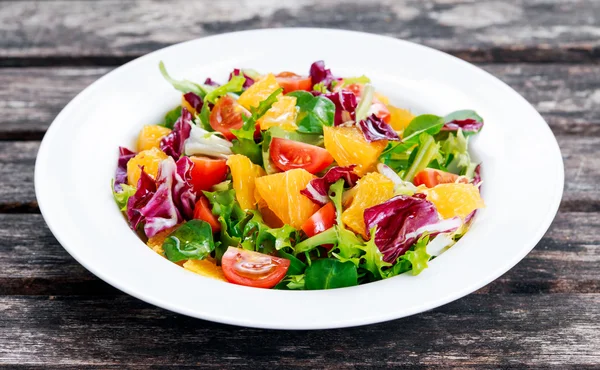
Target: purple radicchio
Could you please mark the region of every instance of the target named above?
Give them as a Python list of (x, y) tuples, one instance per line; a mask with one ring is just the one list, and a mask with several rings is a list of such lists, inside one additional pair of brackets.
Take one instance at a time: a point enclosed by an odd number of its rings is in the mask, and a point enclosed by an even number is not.
[(432, 237), (440, 233), (451, 232), (461, 226), (462, 222), (458, 217), (450, 219), (440, 220), (438, 213), (434, 205), (419, 194), (415, 196), (409, 196), (399, 195), (383, 203), (366, 209), (364, 213), (364, 220), (368, 231), (376, 226), (375, 243), (382, 254), (384, 261), (394, 263), (398, 257), (406, 253), (423, 233), (429, 233)]
[(180, 158), (184, 151), (184, 142), (190, 135), (192, 120), (192, 114), (186, 109), (182, 107), (182, 114), (175, 123), (172, 131), (160, 141), (160, 149), (166, 154), (172, 157), (176, 160)]
[(358, 123), (358, 125), (362, 132), (367, 142), (372, 142), (382, 140), (388, 140), (399, 141), (400, 139), (398, 135), (391, 126), (378, 117), (374, 113)]
[(181, 158), (177, 163), (170, 157), (161, 162), (156, 182), (142, 170), (142, 172), (136, 193), (128, 200), (127, 213), (131, 227), (135, 230), (140, 224), (144, 222), (144, 231), (147, 237), (151, 237), (164, 230), (172, 227), (193, 216), (193, 208), (196, 198), (191, 182), (191, 171), (193, 164), (188, 157)]
[(335, 116), (334, 125), (336, 126), (340, 125), (345, 122), (349, 121), (353, 121), (355, 118), (355, 111), (358, 104), (357, 101), (356, 95), (350, 91), (346, 90), (338, 90), (340, 91), (324, 94), (324, 96), (333, 102), (336, 108), (335, 112)]
[(199, 113), (201, 110), (203, 106), (203, 99), (199, 96), (193, 92), (189, 92), (185, 94), (184, 93), (183, 97), (186, 101), (195, 111)]
[[(478, 188), (481, 192), (481, 185), (482, 181), (480, 172), (481, 170), (481, 164), (479, 164), (475, 167), (473, 179), (471, 181), (472, 184), (478, 187)], [(475, 209), (475, 210), (465, 217), (465, 224), (469, 223), (473, 218), (475, 215), (477, 211), (477, 209)]]
[(114, 188), (114, 192), (120, 192), (122, 189), (121, 184), (126, 183), (127, 181), (127, 165), (128, 161), (136, 155), (136, 153), (124, 147), (119, 147), (119, 153), (118, 164), (115, 175)]
[(335, 78), (331, 72), (330, 69), (326, 69), (324, 61), (320, 60), (313, 63), (310, 68), (309, 74), (311, 78), (313, 86), (316, 84), (323, 83), (327, 88)]
[(230, 73), (229, 78), (229, 80), (231, 80), (233, 76), (241, 76), (245, 77), (245, 81), (243, 85), (244, 89), (249, 87), (253, 85), (256, 81), (245, 73), (243, 73), (241, 69), (236, 68)]
[(346, 186), (350, 187), (354, 186), (359, 178), (357, 174), (353, 171), (356, 166), (354, 164), (349, 166), (339, 167), (334, 167), (327, 171), (327, 172), (323, 177), (311, 180), (305, 189), (301, 190), (301, 193), (317, 204), (324, 205), (330, 200), (328, 194), (330, 186), (339, 180), (344, 179)]
[(479, 132), (483, 126), (483, 118), (478, 115), (475, 111), (469, 110), (461, 110), (451, 113), (444, 117), (444, 125), (441, 130), (444, 131), (457, 131), (460, 129), (466, 134), (470, 134)]
[(221, 86), (221, 85), (213, 80), (209, 77), (210, 78), (206, 78), (206, 80), (204, 82), (205, 85), (214, 86), (212, 87), (217, 87)]

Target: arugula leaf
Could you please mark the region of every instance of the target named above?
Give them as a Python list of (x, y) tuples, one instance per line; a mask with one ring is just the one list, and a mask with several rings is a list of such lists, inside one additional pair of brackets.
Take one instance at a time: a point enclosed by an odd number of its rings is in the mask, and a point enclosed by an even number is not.
[(279, 88), (268, 96), (267, 98), (259, 103), (258, 107), (251, 107), (251, 116), (249, 117), (242, 115), (242, 119), (245, 121), (241, 129), (232, 129), (231, 132), (239, 139), (254, 140), (254, 136), (256, 129), (256, 123), (272, 106), (278, 99), (278, 96), (282, 93), (283, 89)]
[(326, 289), (333, 289), (358, 285), (357, 267), (351, 262), (342, 262), (335, 259), (328, 258), (315, 261), (306, 269), (305, 280), (305, 289), (309, 290)]
[(314, 96), (310, 93), (305, 91), (292, 91), (286, 95), (296, 97), (296, 105), (299, 110), (296, 122), (298, 129), (297, 131), (303, 133), (313, 133), (322, 134), (323, 132), (322, 126), (333, 126), (335, 117), (335, 104), (330, 100), (323, 96)]
[(210, 92), (206, 94), (204, 98), (205, 102), (209, 102), (214, 104), (218, 98), (229, 93), (233, 93), (241, 91), (245, 82), (246, 78), (240, 75), (236, 75), (231, 78), (228, 82), (220, 86), (215, 88)]
[(121, 211), (126, 211), (127, 207), (128, 198), (134, 195), (137, 189), (133, 186), (131, 186), (125, 183), (121, 184), (122, 191), (118, 192), (115, 192), (114, 187), (114, 178), (111, 183), (111, 187), (113, 194), (113, 196), (118, 206)]
[(182, 108), (181, 106), (177, 106), (177, 107), (170, 111), (166, 114), (163, 121), (160, 125), (161, 126), (171, 129), (173, 129), (174, 123), (178, 120), (181, 115)]
[(440, 146), (431, 135), (424, 133), (420, 137), (420, 144), (412, 162), (412, 163), (404, 175), (402, 180), (411, 182), (416, 174), (425, 169), (436, 157), (440, 157), (439, 150)]
[(169, 75), (163, 62), (161, 60), (159, 63), (159, 68), (162, 75), (174, 88), (184, 93), (193, 92), (203, 98), (212, 90), (212, 87), (195, 83), (188, 80), (175, 80)]
[(212, 228), (207, 222), (199, 220), (190, 220), (183, 224), (167, 237), (163, 244), (163, 248), (166, 256), (170, 261), (175, 262), (190, 259), (204, 259), (216, 248), (213, 239)]

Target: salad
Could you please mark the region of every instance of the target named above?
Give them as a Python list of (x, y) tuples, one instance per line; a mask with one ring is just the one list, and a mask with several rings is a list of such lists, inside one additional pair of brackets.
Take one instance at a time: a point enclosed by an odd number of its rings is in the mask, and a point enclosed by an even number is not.
[(203, 83), (172, 79), (161, 61), (160, 70), (165, 79), (181, 94), (181, 105), (166, 113), (162, 123), (144, 126), (138, 136), (135, 151), (121, 146), (112, 190), (115, 201), (132, 229), (158, 254), (192, 272), (231, 283), (254, 287), (293, 290), (331, 289), (365, 284), (409, 272), (415, 276), (427, 268), (429, 261), (451, 246), (466, 233), (476, 211), (485, 206), (480, 194), (480, 166), (468, 155), (469, 138), (481, 130), (484, 120), (472, 110), (460, 110), (441, 116), (426, 114), (415, 116), (409, 111), (392, 105), (387, 97), (375, 91), (369, 77), (337, 77), (320, 60), (310, 66), (308, 76), (289, 72), (262, 74), (250, 69), (233, 69), (226, 83), (220, 84), (208, 77)]

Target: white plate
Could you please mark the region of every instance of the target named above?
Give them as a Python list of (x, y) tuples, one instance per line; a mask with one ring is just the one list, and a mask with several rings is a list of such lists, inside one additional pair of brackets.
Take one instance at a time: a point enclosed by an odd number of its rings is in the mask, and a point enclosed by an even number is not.
[[(35, 182), (37, 199), (44, 218), (57, 239), (76, 260), (100, 278), (123, 291), (152, 304), (193, 317), (243, 326), (285, 329), (310, 329), (355, 326), (399, 318), (434, 308), (464, 296), (496, 279), (517, 263), (536, 245), (551, 223), (559, 205), (563, 187), (563, 163), (557, 143), (546, 123), (530, 104), (511, 88), (479, 68), (441, 52), (405, 41), (370, 34), (324, 29), (276, 29), (232, 33), (185, 42), (157, 51), (128, 63), (99, 79), (70, 102), (53, 122), (43, 140), (36, 163)], [(115, 205), (110, 190), (111, 179), (114, 175), (119, 144), (134, 149), (134, 141), (142, 125), (160, 122), (164, 114), (179, 102), (180, 96), (159, 74), (158, 64), (162, 59), (173, 77), (201, 81), (208, 76), (223, 81), (234, 67), (253, 68), (264, 72), (289, 70), (305, 74), (313, 61), (322, 59), (337, 76), (369, 75), (378, 90), (388, 96), (395, 105), (420, 113), (445, 114), (458, 109), (475, 109), (485, 120), (485, 127), (472, 142), (472, 152), (483, 164), (483, 197), (487, 205), (478, 215), (470, 231), (451, 249), (430, 263), (430, 267), (418, 276), (404, 275), (362, 286), (325, 291), (283, 291), (248, 288), (209, 279), (189, 272), (154, 253), (131, 231)], [(530, 187), (525, 179), (544, 178), (544, 187)]]

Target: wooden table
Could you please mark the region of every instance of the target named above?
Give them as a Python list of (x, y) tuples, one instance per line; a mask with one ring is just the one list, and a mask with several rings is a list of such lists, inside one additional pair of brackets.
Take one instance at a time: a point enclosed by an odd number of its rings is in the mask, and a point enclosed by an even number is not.
[[(463, 368), (534, 367), (600, 367), (600, 64), (600, 0), (530, 0), (499, 1), (477, 0), (374, 1), (264, 0), (259, 2), (201, 1), (188, 0), (175, 2), (119, 1), (0, 1), (0, 363), (17, 367), (111, 367), (185, 366), (273, 368), (279, 367), (459, 367)], [(62, 107), (87, 85), (124, 62), (173, 43), (217, 33), (247, 29), (286, 26), (310, 26), (350, 29), (378, 33), (419, 42), (445, 51), (481, 66), (519, 91), (542, 113), (558, 139), (566, 166), (565, 192), (558, 216), (536, 248), (510, 272), (473, 294), (432, 311), (383, 324), (340, 330), (300, 332), (259, 330), (227, 326), (189, 318), (160, 309), (128, 296), (102, 282), (76, 263), (54, 239), (39, 213), (34, 192), (33, 177), (35, 157), (45, 130)], [(545, 186), (542, 179), (515, 179), (527, 187)]]

